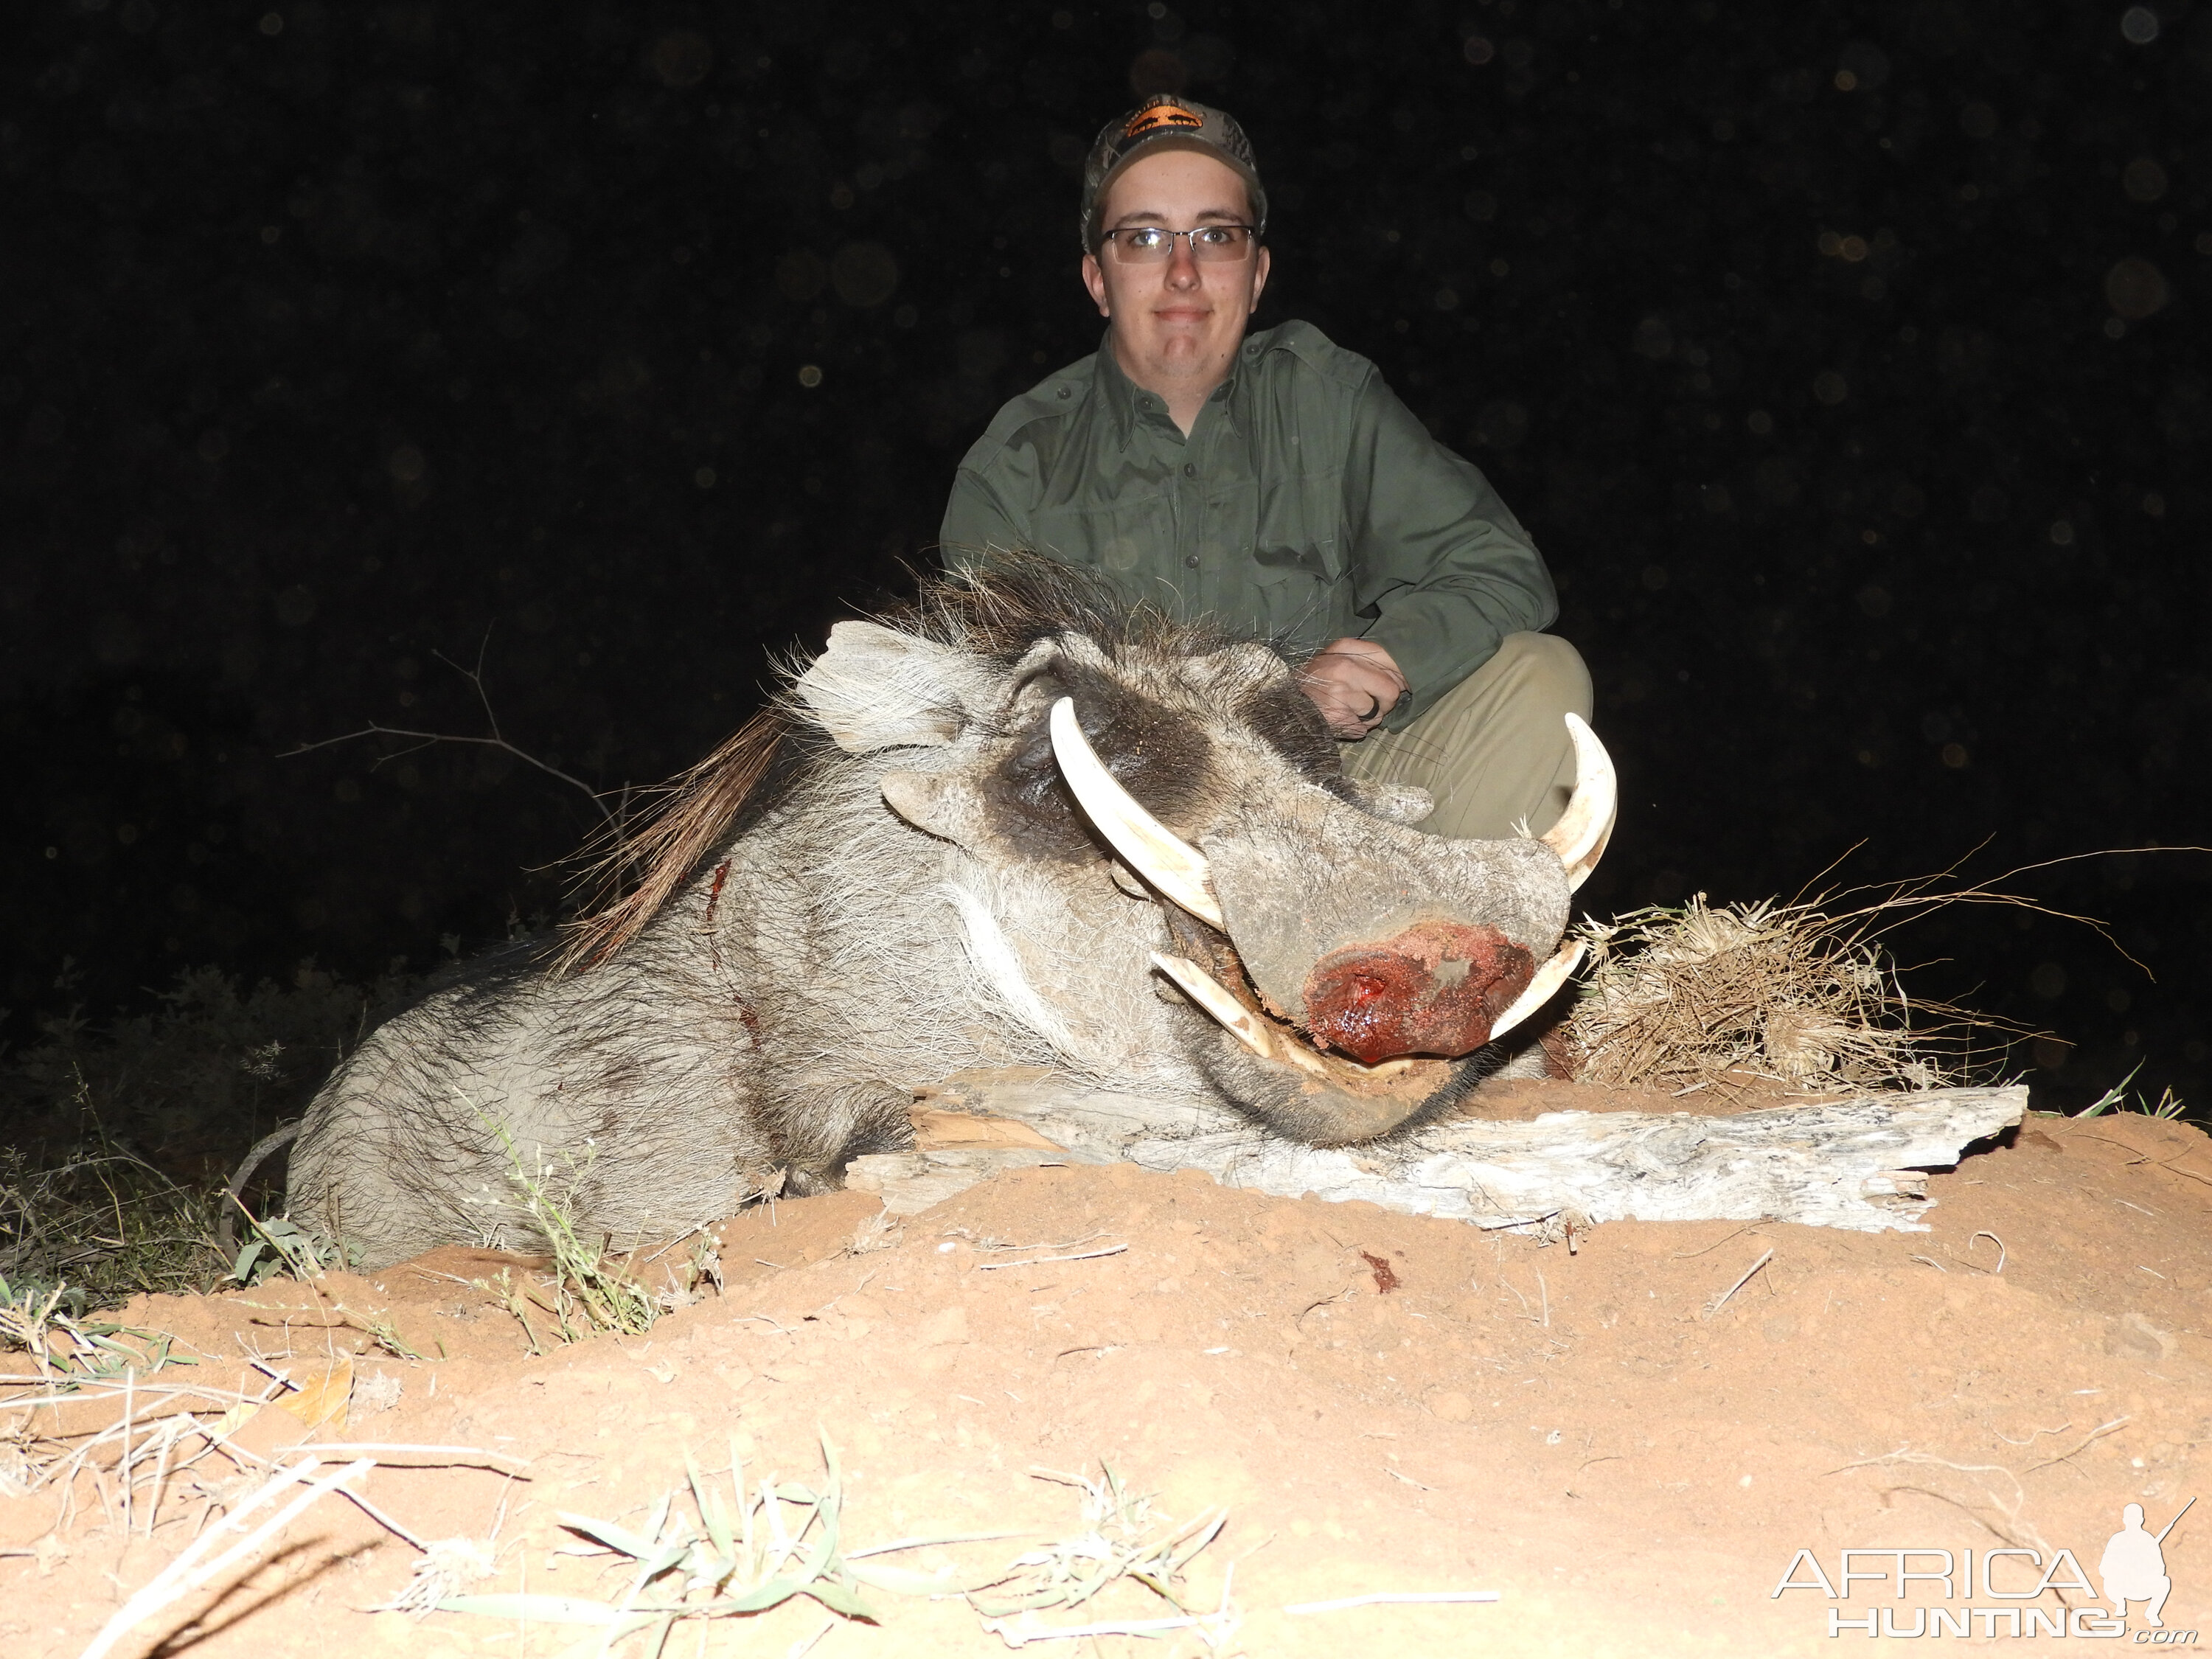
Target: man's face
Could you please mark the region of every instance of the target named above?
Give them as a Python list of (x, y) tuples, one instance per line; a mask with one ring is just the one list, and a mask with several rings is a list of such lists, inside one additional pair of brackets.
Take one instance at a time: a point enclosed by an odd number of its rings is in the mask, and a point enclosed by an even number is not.
[[(1109, 245), (1083, 260), (1084, 281), (1102, 314), (1109, 318), (1122, 365), (1141, 383), (1224, 374), (1263, 289), (1269, 267), (1267, 249), (1255, 243), (1238, 259), (1199, 261), (1185, 239), (1177, 238), (1170, 258), (1147, 263), (1124, 263)], [(1101, 225), (1107, 231), (1146, 226), (1183, 231), (1211, 224), (1251, 223), (1244, 182), (1234, 170), (1212, 156), (1189, 150), (1168, 149), (1138, 160), (1112, 183), (1105, 198)]]

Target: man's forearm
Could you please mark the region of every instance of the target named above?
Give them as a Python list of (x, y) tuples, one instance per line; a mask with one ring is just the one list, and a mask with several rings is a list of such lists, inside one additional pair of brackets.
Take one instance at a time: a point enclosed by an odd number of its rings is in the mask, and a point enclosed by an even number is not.
[(1381, 614), (1364, 636), (1389, 653), (1406, 678), (1411, 695), (1405, 706), (1386, 721), (1392, 730), (1400, 729), (1495, 654), (1506, 633), (1540, 630), (1555, 619), (1558, 609), (1547, 576), (1540, 592), (1513, 582), (1462, 575), (1426, 586), (1398, 589), (1376, 605)]

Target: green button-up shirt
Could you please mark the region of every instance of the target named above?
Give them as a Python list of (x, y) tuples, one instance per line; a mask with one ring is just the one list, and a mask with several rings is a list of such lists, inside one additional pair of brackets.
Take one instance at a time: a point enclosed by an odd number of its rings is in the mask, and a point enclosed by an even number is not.
[(1556, 592), (1541, 556), (1480, 470), (1434, 440), (1365, 358), (1337, 347), (1310, 325), (1292, 321), (1248, 337), (1231, 377), (1211, 396), (1187, 439), (1168, 415), (1164, 399), (1129, 382), (1108, 344), (1007, 403), (960, 465), (939, 537), (944, 559), (954, 569), (986, 561), (991, 550), (1028, 550), (1097, 570), (1131, 601), (1151, 601), (1184, 618), (1209, 613), (1237, 631), (1311, 647), (1343, 636), (1364, 636), (1387, 648), (1408, 679), (1413, 697), (1388, 723), (1399, 729), (1492, 656), (1508, 631), (1542, 629), (1557, 616)]

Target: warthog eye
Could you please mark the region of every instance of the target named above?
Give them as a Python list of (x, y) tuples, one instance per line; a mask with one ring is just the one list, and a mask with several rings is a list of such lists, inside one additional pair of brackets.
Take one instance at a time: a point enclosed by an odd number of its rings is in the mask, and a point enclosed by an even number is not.
[[(1101, 676), (1084, 676), (1067, 685), (1085, 736), (1115, 778), (1146, 808), (1171, 824), (1188, 816), (1206, 787), (1210, 744), (1195, 720), (1173, 713), (1143, 694)], [(1016, 744), (998, 768), (997, 786), (992, 792), (1012, 820), (1004, 827), (1015, 842), (1042, 855), (1087, 858), (1101, 849), (1063, 781), (1051, 744), (1048, 720), (1042, 711), (1018, 733)]]

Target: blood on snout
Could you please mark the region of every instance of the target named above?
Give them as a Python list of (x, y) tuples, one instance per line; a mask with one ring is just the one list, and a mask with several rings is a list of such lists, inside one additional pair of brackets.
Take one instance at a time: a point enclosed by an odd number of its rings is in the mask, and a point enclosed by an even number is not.
[(1308, 975), (1304, 989), (1308, 1029), (1315, 1037), (1370, 1066), (1396, 1057), (1418, 1054), (1456, 1058), (1487, 1042), (1492, 1022), (1525, 988), (1534, 971), (1532, 955), (1492, 927), (1431, 921), (1417, 924), (1387, 940), (1340, 949), (1322, 959)]

